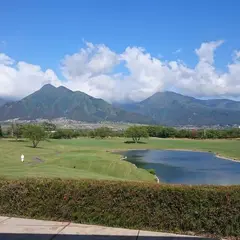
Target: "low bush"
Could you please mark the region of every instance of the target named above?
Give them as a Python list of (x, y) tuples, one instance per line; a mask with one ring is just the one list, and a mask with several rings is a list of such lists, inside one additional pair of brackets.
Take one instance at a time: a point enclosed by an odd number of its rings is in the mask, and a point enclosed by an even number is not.
[(78, 137), (78, 132), (71, 129), (58, 129), (58, 130), (51, 134), (49, 137), (55, 139), (70, 139)]
[(79, 223), (96, 224), (129, 228), (163, 231), (184, 232), (191, 231), (200, 234), (209, 234), (225, 236), (240, 236), (240, 186), (223, 187), (209, 186), (181, 186), (165, 185), (137, 182), (128, 182), (84, 180), (78, 181), (74, 180), (42, 179), (27, 179), (25, 180), (0, 180), (0, 215), (20, 216), (33, 218), (72, 221)]
[(148, 172), (153, 175), (156, 175), (156, 173), (155, 169), (147, 169)]

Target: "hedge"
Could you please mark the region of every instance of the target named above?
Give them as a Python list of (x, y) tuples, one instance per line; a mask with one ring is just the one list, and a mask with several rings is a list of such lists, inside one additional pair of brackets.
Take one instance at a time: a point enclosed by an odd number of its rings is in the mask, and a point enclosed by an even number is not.
[(211, 186), (186, 186), (162, 185), (149, 183), (106, 181), (84, 180), (36, 179), (14, 180), (6, 180), (2, 179), (0, 182), (0, 215), (14, 216), (67, 221), (72, 221), (78, 223), (106, 225), (108, 226), (150, 230), (157, 231), (184, 232), (191, 231), (197, 234), (221, 236), (240, 236), (240, 186), (223, 187)]

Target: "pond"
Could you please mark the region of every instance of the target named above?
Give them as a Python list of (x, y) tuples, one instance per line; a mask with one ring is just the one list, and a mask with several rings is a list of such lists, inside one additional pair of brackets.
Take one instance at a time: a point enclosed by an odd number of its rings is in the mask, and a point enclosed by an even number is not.
[(204, 184), (227, 185), (240, 184), (240, 163), (220, 158), (211, 153), (200, 152), (182, 151), (160, 150), (132, 150), (124, 153), (127, 158), (126, 160), (136, 165), (137, 167), (147, 169), (154, 169), (160, 181), (160, 182), (180, 184), (189, 184), (193, 185)]

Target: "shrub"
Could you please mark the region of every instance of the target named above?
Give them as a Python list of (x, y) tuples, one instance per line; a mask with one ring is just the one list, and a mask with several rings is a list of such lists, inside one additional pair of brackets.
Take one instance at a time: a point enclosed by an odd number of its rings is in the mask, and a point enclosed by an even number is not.
[(0, 138), (4, 137), (3, 136), (2, 128), (0, 124)]
[(147, 169), (148, 172), (153, 175), (156, 175), (156, 173), (155, 169)]
[(95, 137), (105, 138), (111, 136), (112, 136), (112, 132), (113, 132), (110, 128), (106, 127), (102, 127), (95, 129)]
[(50, 137), (50, 138), (57, 139), (70, 139), (75, 138), (79, 136), (78, 132), (71, 129), (58, 129), (58, 130), (51, 134)]
[(88, 132), (88, 136), (92, 138), (100, 138), (104, 139), (102, 138), (112, 137), (123, 136), (123, 132), (121, 131), (113, 131), (111, 128), (107, 127), (99, 127), (101, 128), (97, 128)]
[(97, 137), (96, 136), (95, 131), (93, 130), (91, 130), (88, 135), (88, 137), (93, 138)]
[(130, 182), (83, 180), (79, 181), (75, 180), (41, 179), (27, 179), (25, 180), (0, 180), (0, 215), (4, 215), (66, 221), (73, 221), (78, 223), (97, 224), (130, 228), (163, 231), (185, 232), (190, 231), (200, 234), (211, 234), (225, 236), (240, 236), (240, 186), (223, 187), (209, 186), (185, 186), (163, 185), (139, 182)]

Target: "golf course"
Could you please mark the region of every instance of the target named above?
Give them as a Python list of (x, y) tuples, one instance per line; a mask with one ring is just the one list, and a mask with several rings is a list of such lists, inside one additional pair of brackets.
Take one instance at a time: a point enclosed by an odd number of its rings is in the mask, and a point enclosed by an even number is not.
[[(0, 177), (13, 179), (29, 177), (39, 177), (56, 178), (77, 179), (81, 178), (96, 179), (121, 180), (146, 181), (155, 181), (154, 176), (144, 169), (137, 168), (132, 164), (121, 159), (121, 155), (115, 152), (131, 149), (176, 149), (197, 151), (212, 152), (222, 157), (229, 158), (237, 160), (240, 159), (240, 140), (202, 140), (162, 139), (152, 138), (148, 139), (143, 143), (136, 144), (132, 143), (125, 143), (126, 139), (122, 138), (97, 139), (87, 138), (77, 138), (79, 139), (61, 140), (54, 140), (42, 141), (37, 148), (32, 148), (31, 142), (27, 140), (22, 140), (16, 141), (12, 139), (0, 139)], [(21, 154), (24, 154), (25, 158), (24, 162), (21, 162)]]

